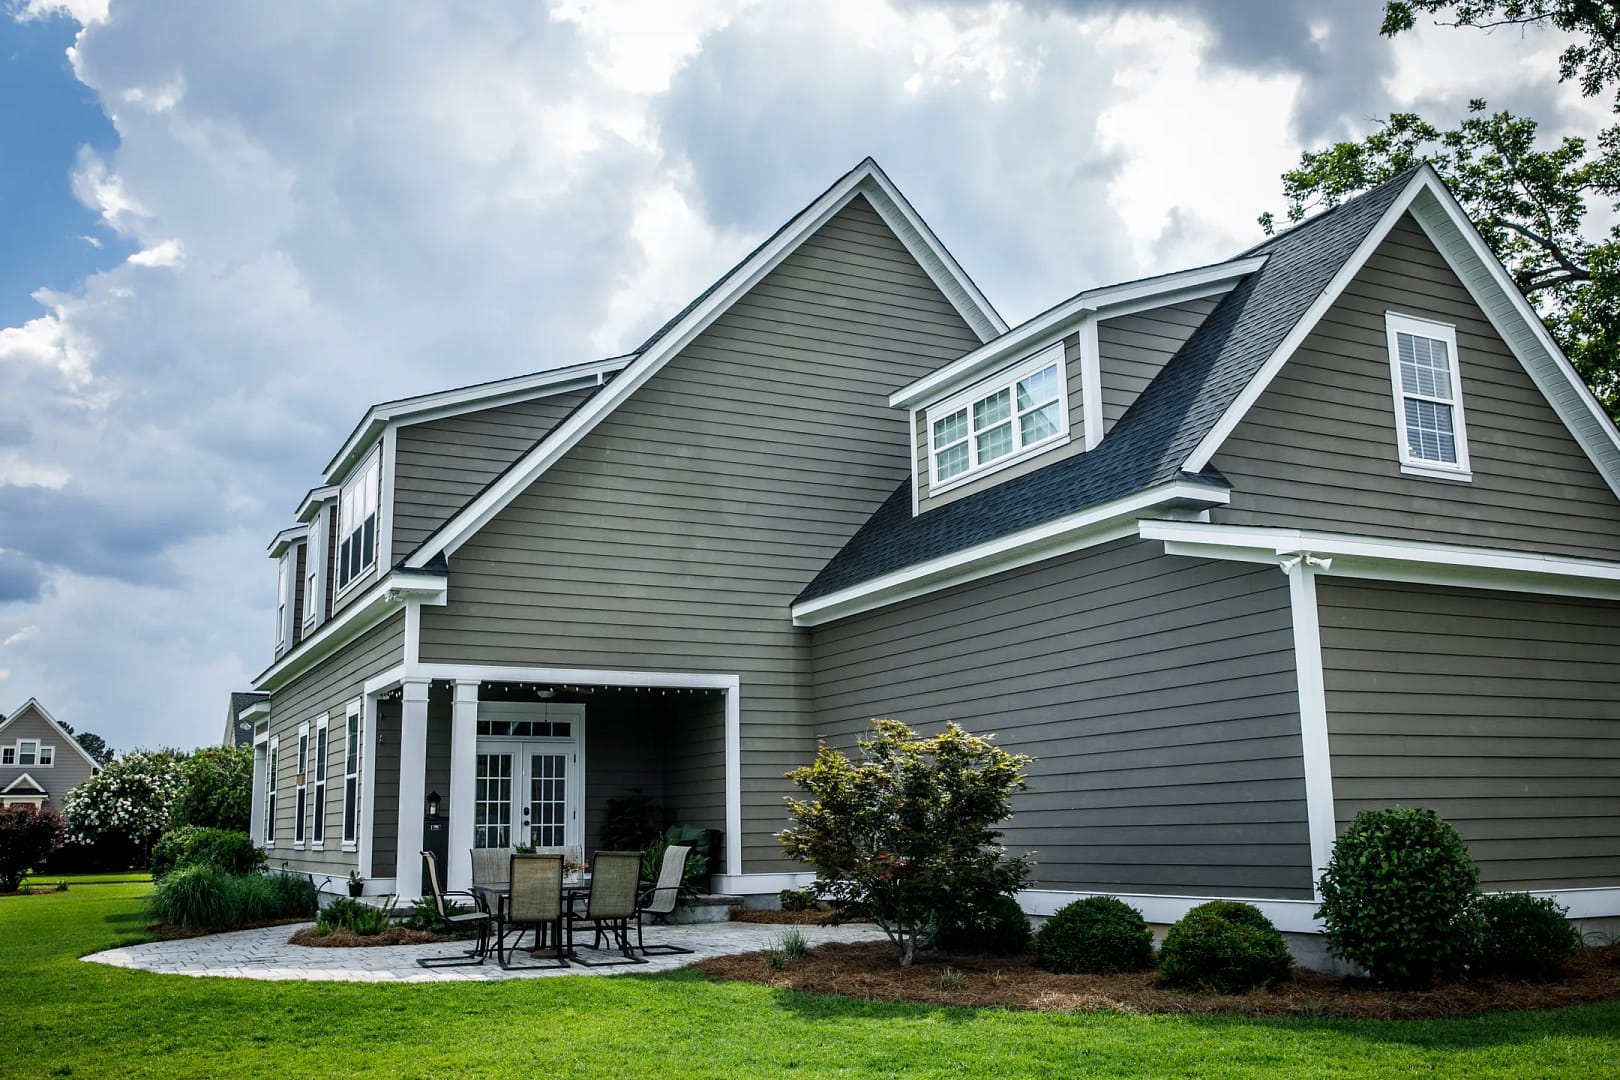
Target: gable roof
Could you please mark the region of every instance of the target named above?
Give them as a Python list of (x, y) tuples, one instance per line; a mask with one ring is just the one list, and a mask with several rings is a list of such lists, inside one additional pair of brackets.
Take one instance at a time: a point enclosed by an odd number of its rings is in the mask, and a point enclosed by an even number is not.
[[(0, 790), (0, 794), (12, 794), (20, 791), (32, 795), (45, 795), (49, 793), (28, 773), (23, 773), (4, 788)], [(25, 780), (28, 787), (23, 787)]]
[(413, 570), (455, 550), (585, 436), (604, 417), (649, 380), (671, 358), (831, 218), (857, 197), (865, 197), (982, 342), (1007, 332), (1006, 323), (870, 156), (844, 175), (648, 338), (630, 362), (429, 536), (401, 564)]
[(79, 745), (77, 741), (36, 699), (31, 697), (21, 706), (0, 722), (0, 733), (14, 721), (30, 710), (35, 712), (46, 721), (49, 726), (54, 729), (72, 751), (76, 753), (93, 769), (99, 769), (99, 764)]

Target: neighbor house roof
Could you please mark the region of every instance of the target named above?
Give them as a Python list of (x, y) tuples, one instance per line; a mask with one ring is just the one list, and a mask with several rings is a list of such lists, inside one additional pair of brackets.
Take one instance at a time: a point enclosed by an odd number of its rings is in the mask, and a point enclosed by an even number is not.
[(251, 746), (253, 741), (253, 723), (251, 719), (243, 720), (242, 713), (251, 706), (269, 700), (271, 695), (263, 692), (231, 692), (228, 709), (227, 746)]
[(30, 710), (35, 712), (66, 741), (67, 746), (94, 769), (99, 769), (99, 765), (91, 755), (81, 746), (70, 732), (47, 711), (37, 699), (31, 698), (0, 722), (0, 732)]

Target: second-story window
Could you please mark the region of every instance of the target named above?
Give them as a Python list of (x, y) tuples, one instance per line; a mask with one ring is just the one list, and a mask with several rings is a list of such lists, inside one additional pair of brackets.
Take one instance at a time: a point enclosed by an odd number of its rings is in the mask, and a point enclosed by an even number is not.
[(278, 596), (276, 612), (276, 644), (278, 648), (286, 646), (290, 641), (291, 616), (294, 588), (293, 576), (294, 568), (292, 549), (289, 545), (288, 550), (281, 555), (278, 564)]
[(997, 464), (1067, 433), (1062, 346), (1057, 346), (1027, 360), (991, 383), (987, 383), (928, 410), (933, 488)]
[(374, 452), (343, 487), (339, 500), (338, 565), (338, 588), (344, 588), (376, 563), (377, 519), (380, 488), (380, 452)]
[(1386, 316), (1392, 378), (1395, 390), (1398, 448), (1403, 472), (1457, 479), (1468, 479), (1469, 465), (1455, 333), (1453, 326), (1389, 312)]
[(325, 560), (326, 545), (325, 512), (321, 510), (310, 523), (305, 552), (305, 570), (303, 623), (306, 633), (318, 622), (323, 606), (321, 594), (321, 573)]

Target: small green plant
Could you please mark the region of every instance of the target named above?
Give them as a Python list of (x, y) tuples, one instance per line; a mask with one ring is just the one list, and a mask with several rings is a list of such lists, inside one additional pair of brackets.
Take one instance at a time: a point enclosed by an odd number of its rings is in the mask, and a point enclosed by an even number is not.
[[(442, 936), (473, 937), (479, 933), (478, 927), (471, 923), (453, 923), (440, 918), (431, 901), (417, 900), (399, 921), (405, 928), (438, 934)], [(475, 908), (446, 899), (445, 904), (446, 915), (451, 917), (472, 912)]]
[(1293, 960), (1282, 937), (1266, 916), (1251, 904), (1217, 901), (1195, 907), (1169, 930), (1158, 956), (1159, 982), (1165, 986), (1235, 994), (1275, 985), (1293, 978)]
[[(690, 906), (702, 892), (708, 876), (707, 857), (694, 849), (688, 854), (682, 879), (677, 893), (677, 903), (681, 906)], [(671, 845), (666, 839), (656, 838), (643, 850), (640, 874), (643, 880), (655, 882), (659, 880), (664, 854)]]
[(1329, 950), (1338, 957), (1360, 965), (1379, 983), (1397, 989), (1424, 989), (1438, 982), (1460, 977), (1479, 947), (1478, 872), (1459, 833), (1430, 809), (1396, 808), (1361, 811), (1334, 845), (1331, 860), (1318, 883), (1322, 900), (1317, 915), (1323, 921)]
[(1477, 912), (1483, 923), (1478, 967), (1484, 973), (1531, 981), (1552, 981), (1564, 976), (1564, 962), (1582, 946), (1582, 935), (1567, 919), (1567, 910), (1550, 898), (1532, 896), (1526, 893), (1506, 893), (1483, 896), (1477, 903)]
[(191, 825), (168, 829), (152, 848), (151, 869), (154, 879), (158, 879), (177, 869), (198, 865), (210, 866), (231, 874), (246, 874), (263, 870), (266, 865), (265, 852), (254, 844), (251, 837), (245, 832)]
[(778, 895), (781, 909), (788, 912), (807, 911), (812, 910), (816, 907), (817, 899), (813, 890), (807, 889), (782, 889)]
[(1064, 974), (1099, 974), (1140, 971), (1151, 968), (1154, 962), (1152, 934), (1140, 912), (1115, 897), (1095, 896), (1070, 903), (1050, 917), (1035, 936), (1034, 947), (1039, 965), (1048, 971)]
[(342, 897), (332, 900), (317, 916), (316, 932), (323, 936), (338, 930), (346, 930), (361, 936), (374, 936), (387, 930), (393, 923), (396, 902), (392, 897), (382, 904), (368, 904), (351, 898)]
[(1028, 918), (1014, 897), (1006, 894), (998, 894), (982, 904), (968, 909), (959, 909), (941, 917), (941, 924), (934, 943), (941, 950), (960, 953), (976, 953), (1003, 956), (1019, 955), (1031, 951), (1032, 933)]
[(947, 991), (959, 988), (966, 980), (964, 973), (947, 965), (938, 972), (937, 983), (939, 989)]
[(796, 929), (789, 929), (780, 935), (777, 942), (777, 947), (789, 961), (803, 959), (808, 954), (808, 943), (803, 933)]
[(768, 947), (762, 953), (763, 960), (767, 968), (773, 971), (780, 971), (785, 969), (789, 962), (785, 954), (778, 948)]

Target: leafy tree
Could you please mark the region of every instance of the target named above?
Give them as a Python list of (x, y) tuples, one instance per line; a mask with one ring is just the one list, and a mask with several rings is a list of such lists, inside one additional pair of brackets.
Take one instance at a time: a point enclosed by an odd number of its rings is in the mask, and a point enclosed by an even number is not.
[(253, 757), (251, 747), (207, 747), (196, 751), (183, 765), (183, 786), (173, 811), (174, 825), (191, 825), (246, 832), (250, 829), (253, 773)]
[(0, 893), (18, 890), (24, 874), (41, 863), (62, 845), (64, 832), (62, 820), (55, 812), (27, 806), (0, 808)]
[(788, 799), (792, 825), (779, 836), (789, 856), (816, 867), (818, 894), (872, 917), (888, 934), (902, 966), (910, 966), (918, 949), (929, 946), (945, 915), (965, 899), (1014, 894), (1028, 875), (1030, 856), (1007, 857), (996, 826), (1011, 816), (1010, 796), (1027, 785), (1021, 771), (1030, 758), (1007, 752), (953, 724), (936, 737), (920, 737), (898, 720), (873, 720), (875, 735), (858, 743), (858, 760), (823, 744), (813, 764), (787, 774), (813, 797), (808, 801)]
[(70, 792), (64, 804), (64, 817), (70, 841), (93, 846), (106, 841), (123, 841), (144, 854), (171, 823), (172, 811), (184, 787), (184, 754), (171, 748), (154, 751), (134, 751), (104, 766), (101, 771)]
[(83, 750), (99, 765), (104, 766), (113, 760), (114, 753), (102, 737), (95, 733), (86, 731), (73, 736)]

